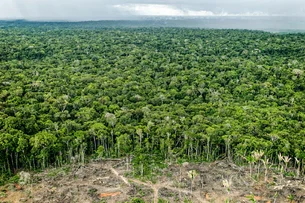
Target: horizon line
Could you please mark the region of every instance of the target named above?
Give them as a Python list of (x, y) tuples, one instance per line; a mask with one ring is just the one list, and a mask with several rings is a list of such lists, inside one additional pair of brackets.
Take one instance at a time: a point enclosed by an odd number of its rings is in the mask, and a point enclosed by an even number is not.
[(0, 21), (8, 21), (12, 22), (15, 21), (36, 22), (76, 22), (74, 23), (81, 22), (89, 22), (110, 21), (133, 21), (150, 20), (154, 20), (158, 19), (162, 20), (166, 19), (167, 20), (177, 20), (177, 18), (184, 19), (190, 19), (211, 18), (279, 18), (283, 17), (292, 18), (305, 18), (305, 15), (294, 15), (296, 16), (288, 15), (280, 15), (260, 16), (233, 16), (235, 15), (229, 16), (220, 16), (222, 15), (216, 16), (168, 16), (152, 15), (148, 16), (146, 15), (142, 15), (144, 16), (139, 16), (130, 18), (112, 19), (92, 19), (76, 20), (60, 19), (44, 18), (38, 19), (40, 18), (28, 18), (30, 19), (24, 18), (0, 18)]

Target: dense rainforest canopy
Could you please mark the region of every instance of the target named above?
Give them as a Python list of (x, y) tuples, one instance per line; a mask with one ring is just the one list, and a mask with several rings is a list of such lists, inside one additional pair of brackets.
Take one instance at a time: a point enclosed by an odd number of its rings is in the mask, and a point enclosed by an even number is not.
[(157, 157), (161, 160), (175, 160), (179, 158), (195, 161), (211, 161), (225, 156), (231, 159), (245, 157), (255, 150), (262, 150), (269, 157), (275, 160), (279, 153), (304, 160), (305, 156), (305, 74), (305, 34), (275, 34), (258, 31), (189, 29), (177, 28), (91, 28), (67, 26), (59, 27), (54, 23), (47, 26), (8, 26), (4, 24), (0, 29), (0, 172), (4, 174), (15, 171), (21, 168), (34, 169), (71, 162), (75, 160), (83, 161), (86, 155), (114, 158), (133, 155), (136, 163), (148, 162)]

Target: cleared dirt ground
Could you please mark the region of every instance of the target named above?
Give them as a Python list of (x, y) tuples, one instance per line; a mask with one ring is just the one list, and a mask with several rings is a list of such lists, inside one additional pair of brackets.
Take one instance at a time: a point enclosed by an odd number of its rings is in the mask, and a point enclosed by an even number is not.
[[(263, 202), (268, 203), (301, 202), (305, 202), (305, 186), (303, 178), (285, 178), (280, 174), (269, 171), (266, 178), (265, 177), (263, 168), (260, 177), (251, 178), (249, 168), (245, 167), (240, 167), (226, 161), (219, 161), (211, 163), (174, 165), (169, 165), (169, 167), (161, 171), (156, 183), (146, 182), (132, 178), (131, 171), (127, 171), (127, 167), (124, 161), (102, 161), (89, 163), (84, 166), (77, 165), (69, 167), (57, 169), (50, 169), (41, 173), (32, 175), (32, 183), (25, 186), (11, 184), (0, 188), (0, 202), (20, 202), (49, 203), (54, 202), (63, 203), (80, 202), (78, 203), (105, 202), (130, 202), (134, 198), (141, 198), (146, 202), (217, 202)], [(189, 175), (189, 171), (197, 171), (192, 181)]]

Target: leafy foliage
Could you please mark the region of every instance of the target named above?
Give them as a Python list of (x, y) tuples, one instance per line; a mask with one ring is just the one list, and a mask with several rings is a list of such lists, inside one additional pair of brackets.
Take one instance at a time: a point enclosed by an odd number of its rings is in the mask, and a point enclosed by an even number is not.
[(156, 156), (160, 159), (175, 160), (179, 158), (196, 161), (211, 161), (223, 155), (235, 160), (237, 155), (250, 156), (252, 152), (261, 150), (274, 161), (279, 153), (304, 161), (305, 155), (304, 129), (305, 111), (305, 83), (304, 79), (305, 57), (305, 34), (275, 34), (257, 31), (185, 29), (171, 28), (143, 28), (133, 29), (113, 28), (87, 29), (78, 25), (76, 30), (73, 24), (66, 27), (53, 23), (39, 27), (31, 25), (15, 27), (4, 26), (0, 30), (0, 128), (0, 167), (2, 172), (15, 171), (21, 168), (35, 169), (77, 161), (83, 162), (85, 155), (95, 154), (99, 157), (110, 157), (135, 156), (134, 163), (140, 166), (139, 174), (145, 174), (150, 169), (146, 161)]

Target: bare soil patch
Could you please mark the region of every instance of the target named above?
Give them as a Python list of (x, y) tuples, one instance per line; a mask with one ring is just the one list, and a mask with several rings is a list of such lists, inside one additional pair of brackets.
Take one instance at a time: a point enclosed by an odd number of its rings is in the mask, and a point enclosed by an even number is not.
[[(38, 174), (33, 174), (32, 183), (20, 188), (15, 185), (7, 185), (1, 188), (0, 202), (50, 203), (57, 202), (63, 203), (78, 202), (82, 203), (105, 202), (129, 202), (134, 198), (141, 198), (146, 202), (157, 202), (163, 200), (166, 202), (182, 202), (186, 201), (193, 202), (257, 202), (272, 203), (276, 202), (280, 203), (285, 202), (305, 202), (305, 186), (303, 178), (285, 178), (280, 174), (270, 171), (266, 180), (263, 173), (255, 178), (250, 176), (248, 167), (240, 167), (226, 161), (218, 161), (213, 163), (191, 164), (178, 165), (173, 164), (162, 170), (162, 175), (159, 176), (156, 183), (142, 181), (126, 174), (131, 174), (124, 163), (125, 160), (119, 161), (102, 161), (89, 163), (83, 166), (79, 165), (71, 166), (69, 170), (66, 168), (54, 169), (50, 169)], [(196, 171), (196, 175), (192, 180), (189, 176), (189, 171)]]

